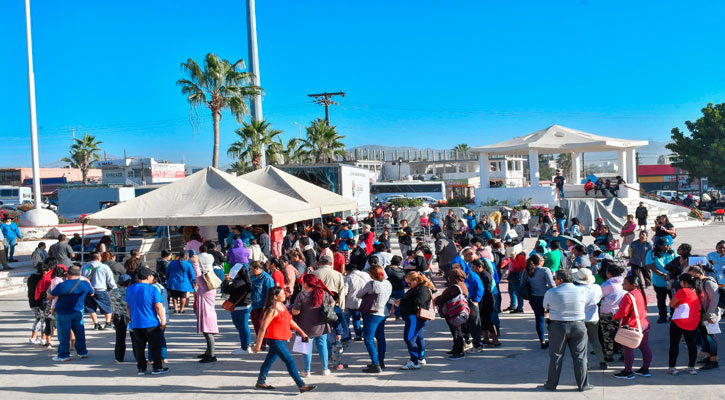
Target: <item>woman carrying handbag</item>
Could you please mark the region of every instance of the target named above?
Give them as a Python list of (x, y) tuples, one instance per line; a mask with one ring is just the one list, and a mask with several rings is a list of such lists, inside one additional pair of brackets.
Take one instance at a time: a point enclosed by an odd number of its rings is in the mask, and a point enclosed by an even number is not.
[(405, 276), (405, 280), (410, 288), (405, 294), (402, 299), (396, 300), (396, 306), (399, 307), (402, 318), (405, 323), (403, 334), (403, 338), (407, 346), (410, 356), (410, 360), (400, 369), (407, 370), (418, 369), (425, 364), (425, 349), (424, 328), (427, 323), (435, 318), (435, 309), (432, 305), (432, 291), (435, 289), (433, 285), (422, 273), (415, 271), (410, 271)]
[[(618, 311), (613, 316), (614, 320), (621, 320), (619, 328), (615, 337), (615, 341), (621, 344), (624, 351), (624, 370), (614, 374), (614, 378), (632, 380), (637, 375), (647, 377), (651, 376), (649, 369), (652, 358), (652, 353), (648, 342), (650, 329), (647, 317), (647, 299), (643, 286), (638, 277), (630, 275), (624, 278), (622, 286), (626, 293), (620, 303)], [(637, 347), (642, 352), (643, 364), (640, 369), (632, 371), (634, 359), (634, 351)]]

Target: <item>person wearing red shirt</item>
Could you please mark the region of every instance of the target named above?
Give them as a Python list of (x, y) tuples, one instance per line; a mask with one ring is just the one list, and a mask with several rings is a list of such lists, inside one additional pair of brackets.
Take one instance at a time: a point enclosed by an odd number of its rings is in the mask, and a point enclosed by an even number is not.
[(345, 264), (345, 258), (343, 254), (339, 250), (338, 245), (334, 243), (330, 245), (330, 249), (333, 253), (333, 269), (338, 272), (342, 273), (344, 276)]
[(268, 272), (274, 281), (274, 285), (285, 289), (285, 278), (284, 274), (281, 270), (281, 264), (277, 258), (271, 258), (267, 260), (266, 268), (267, 272)]
[(634, 348), (629, 348), (623, 345), (624, 355), (624, 369), (618, 373), (614, 374), (615, 378), (626, 379), (635, 379), (635, 374), (647, 377), (651, 376), (649, 369), (652, 359), (652, 353), (648, 341), (650, 330), (650, 326), (647, 317), (647, 299), (644, 288), (637, 275), (631, 275), (624, 278), (622, 286), (626, 292), (619, 305), (619, 309), (613, 316), (613, 320), (621, 320), (621, 325), (625, 325), (631, 328), (640, 328), (643, 335), (642, 341), (638, 347), (642, 353), (643, 363), (642, 367), (636, 371), (632, 371), (634, 359)]
[(676, 363), (679, 352), (679, 345), (681, 337), (684, 336), (688, 351), (688, 367), (685, 371), (691, 375), (697, 375), (695, 368), (697, 352), (695, 338), (697, 329), (701, 319), (700, 311), (701, 307), (700, 299), (697, 293), (699, 290), (697, 280), (687, 272), (678, 276), (682, 289), (678, 290), (672, 299), (669, 306), (673, 311), (670, 327), (669, 368), (668, 374), (672, 375), (676, 375), (680, 372), (676, 369)]

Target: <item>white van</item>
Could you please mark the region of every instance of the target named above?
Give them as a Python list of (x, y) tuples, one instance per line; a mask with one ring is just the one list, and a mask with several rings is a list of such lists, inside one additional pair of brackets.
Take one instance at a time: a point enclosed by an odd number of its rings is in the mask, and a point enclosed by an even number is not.
[(2, 205), (9, 205), (16, 206), (24, 203), (33, 201), (31, 188), (27, 187), (5, 186), (0, 186), (0, 201)]

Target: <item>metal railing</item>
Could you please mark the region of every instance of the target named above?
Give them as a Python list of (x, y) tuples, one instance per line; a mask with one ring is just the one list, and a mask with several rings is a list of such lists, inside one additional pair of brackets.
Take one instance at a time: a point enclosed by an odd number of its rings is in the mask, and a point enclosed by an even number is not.
[(660, 196), (638, 189), (631, 187), (627, 185), (622, 185), (628, 189), (634, 190), (649, 197), (656, 199), (659, 201), (667, 203), (673, 205), (689, 209), (690, 211), (695, 213), (700, 221), (704, 221), (703, 215), (701, 211), (695, 208), (689, 207), (679, 203), (674, 202), (665, 198), (665, 197)]

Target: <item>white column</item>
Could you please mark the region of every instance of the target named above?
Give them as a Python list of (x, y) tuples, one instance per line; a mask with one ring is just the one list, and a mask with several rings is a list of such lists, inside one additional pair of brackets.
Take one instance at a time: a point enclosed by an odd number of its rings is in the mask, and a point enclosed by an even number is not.
[(581, 183), (581, 153), (575, 152), (571, 154), (572, 160), (572, 180), (571, 184), (577, 184), (577, 185)]
[(636, 153), (636, 148), (628, 148), (626, 150), (628, 166), (627, 171), (627, 175), (622, 177), (628, 182), (632, 184), (637, 183), (637, 173), (636, 158), (637, 160)]
[(479, 164), (480, 184), (480, 188), (484, 189), (489, 188), (490, 174), (489, 153), (479, 153)]
[(618, 153), (618, 174), (624, 178), (627, 174), (627, 158), (625, 152), (625, 150), (619, 150)]
[(534, 149), (530, 149), (529, 152), (530, 177), (530, 187), (538, 187), (540, 183), (539, 182), (539, 154), (538, 150)]
[(437, 170), (436, 165), (434, 162), (432, 165), (432, 174), (436, 176), (437, 176)]
[(455, 165), (455, 173), (460, 173), (460, 164), (456, 162)]

